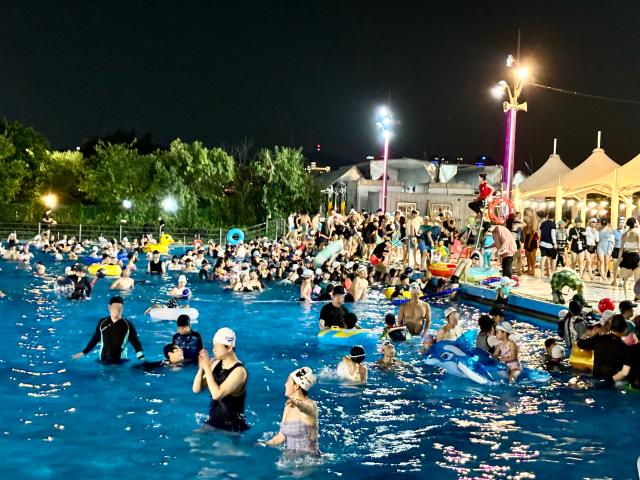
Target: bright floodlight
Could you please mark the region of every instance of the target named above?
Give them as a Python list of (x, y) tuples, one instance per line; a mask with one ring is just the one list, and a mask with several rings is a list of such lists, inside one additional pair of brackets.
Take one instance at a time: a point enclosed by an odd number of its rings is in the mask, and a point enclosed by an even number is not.
[(41, 199), (44, 205), (49, 209), (55, 209), (58, 203), (58, 199), (56, 194), (50, 193), (48, 194), (43, 196)]
[(529, 75), (529, 69), (526, 67), (519, 67), (516, 72), (519, 79), (524, 81), (525, 79), (526, 81)]
[(178, 207), (177, 201), (172, 197), (166, 197), (162, 202), (161, 207), (162, 205), (163, 210), (168, 213), (174, 213), (177, 211)]
[(132, 208), (132, 201), (126, 199), (122, 201), (122, 205), (124, 209), (128, 210)]
[(507, 58), (506, 65), (509, 69), (510, 68), (516, 63), (514, 58), (510, 53)]
[(391, 115), (391, 113), (388, 107), (384, 106), (381, 106), (378, 111), (378, 115), (382, 118), (383, 118), (387, 117)]
[(504, 89), (501, 85), (497, 85), (492, 88), (491, 89), (491, 93), (494, 98), (499, 99), (503, 97)]

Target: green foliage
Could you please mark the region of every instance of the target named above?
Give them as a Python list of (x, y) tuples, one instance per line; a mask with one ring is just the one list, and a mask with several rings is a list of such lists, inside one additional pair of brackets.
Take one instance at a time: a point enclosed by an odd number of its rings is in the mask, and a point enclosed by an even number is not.
[[(264, 222), (267, 216), (284, 217), (294, 210), (316, 211), (321, 199), (319, 190), (304, 167), (304, 160), (300, 149), (281, 147), (259, 150), (256, 154), (248, 141), (233, 150), (234, 156), (221, 148), (208, 148), (198, 141), (186, 143), (176, 138), (167, 149), (141, 149), (135, 139), (126, 143), (111, 143), (98, 139), (84, 157), (80, 151), (49, 152), (46, 138), (32, 129), (3, 119), (0, 123), (0, 192), (0, 221), (38, 221), (42, 213), (41, 194), (52, 192), (58, 195), (61, 204), (54, 213), (59, 223), (89, 223), (114, 224), (125, 218), (129, 224), (153, 223), (161, 213), (169, 225), (191, 227), (244, 226)], [(164, 214), (161, 210), (161, 201), (168, 196), (174, 197), (180, 207), (175, 214)], [(132, 200), (133, 208), (128, 212), (121, 206), (124, 199)], [(22, 205), (9, 205), (12, 200), (23, 200)]]

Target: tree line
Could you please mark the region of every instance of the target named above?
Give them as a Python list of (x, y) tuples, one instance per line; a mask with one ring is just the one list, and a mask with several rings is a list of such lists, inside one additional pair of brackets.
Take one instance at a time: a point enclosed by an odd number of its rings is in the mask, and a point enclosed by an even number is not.
[[(0, 124), (0, 203), (0, 221), (16, 221), (35, 222), (41, 218), (44, 207), (41, 196), (51, 193), (56, 194), (60, 203), (54, 215), (59, 223), (87, 223), (114, 224), (124, 219), (131, 224), (151, 223), (161, 213), (173, 226), (196, 227), (212, 227), (262, 223), (270, 215), (274, 218), (286, 217), (291, 211), (317, 210), (321, 202), (321, 193), (309, 173), (305, 170), (302, 150), (288, 147), (258, 148), (247, 142), (228, 150), (218, 147), (208, 147), (199, 141), (187, 143), (175, 138), (167, 148), (157, 148), (152, 151), (138, 148), (136, 138), (123, 144), (98, 139), (89, 151), (52, 151), (45, 135), (16, 121), (1, 119)], [(175, 213), (167, 214), (161, 210), (161, 202), (168, 197), (174, 198), (179, 206)], [(131, 209), (123, 208), (123, 200), (131, 201)]]

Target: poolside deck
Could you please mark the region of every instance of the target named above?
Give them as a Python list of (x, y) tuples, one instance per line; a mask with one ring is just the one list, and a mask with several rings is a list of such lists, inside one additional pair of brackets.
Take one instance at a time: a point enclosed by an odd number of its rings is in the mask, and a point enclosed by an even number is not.
[[(520, 286), (513, 291), (519, 295), (525, 296), (549, 302), (552, 302), (550, 283), (549, 277), (540, 278), (539, 274), (535, 277), (524, 275), (520, 276)], [(592, 306), (597, 306), (598, 302), (603, 298), (610, 298), (615, 301), (616, 305), (621, 301), (625, 299), (622, 287), (615, 287), (610, 284), (611, 280), (604, 282), (595, 281), (591, 282), (585, 282), (584, 297)], [(633, 285), (633, 281), (628, 281), (627, 294), (629, 300), (634, 300)], [(573, 294), (564, 297), (567, 302)]]

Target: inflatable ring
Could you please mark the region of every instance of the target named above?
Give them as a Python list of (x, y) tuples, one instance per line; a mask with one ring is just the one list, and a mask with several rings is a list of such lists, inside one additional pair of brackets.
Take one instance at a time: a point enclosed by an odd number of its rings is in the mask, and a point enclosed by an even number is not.
[(161, 320), (166, 320), (175, 321), (179, 316), (184, 314), (189, 316), (191, 323), (196, 323), (200, 312), (196, 309), (191, 307), (174, 308), (162, 307), (152, 308), (149, 312), (150, 317), (154, 320), (160, 321)]
[(234, 246), (244, 241), (245, 236), (242, 230), (238, 228), (231, 228), (227, 233), (226, 240), (229, 245)]
[(456, 268), (456, 264), (434, 263), (428, 267), (429, 272), (434, 276), (448, 278), (452, 276), (455, 272)]
[(119, 265), (111, 264), (107, 265), (103, 265), (95, 263), (88, 267), (88, 274), (96, 275), (101, 269), (106, 276), (114, 276), (116, 277), (121, 275), (122, 271), (121, 267)]
[(576, 369), (580, 370), (593, 371), (593, 364), (594, 360), (593, 351), (588, 351), (581, 349), (576, 345), (574, 344), (571, 351), (571, 354), (568, 360), (572, 367)]
[(500, 272), (497, 268), (489, 267), (470, 267), (467, 271), (466, 276), (466, 280), (470, 282), (480, 282), (492, 277), (496, 277)]
[[(502, 277), (496, 276), (491, 276), (493, 277), (488, 277), (481, 281), (479, 283), (486, 286), (489, 286), (494, 283), (498, 283), (501, 281)], [(519, 286), (519, 278), (515, 275), (510, 278), (515, 282), (515, 283), (516, 284), (511, 286), (515, 287)]]
[(317, 339), (320, 344), (329, 345), (345, 346), (366, 345), (372, 346), (377, 344), (380, 336), (372, 330), (368, 329), (344, 329), (332, 327), (334, 328), (320, 330), (317, 335)]
[(511, 200), (507, 198), (497, 197), (490, 204), (488, 208), (488, 214), (491, 221), (495, 224), (503, 225), (510, 214), (515, 214), (515, 208)]

